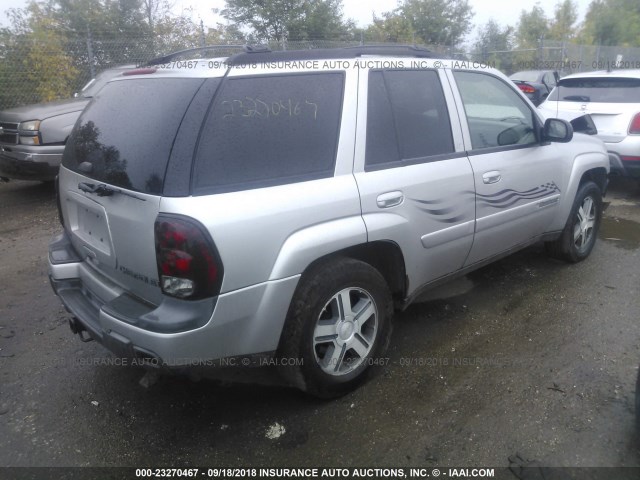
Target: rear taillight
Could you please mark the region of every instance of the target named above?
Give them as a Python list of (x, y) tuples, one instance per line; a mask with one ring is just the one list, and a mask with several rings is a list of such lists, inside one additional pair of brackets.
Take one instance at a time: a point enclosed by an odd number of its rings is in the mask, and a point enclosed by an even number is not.
[(632, 120), (629, 127), (628, 133), (631, 134), (640, 134), (640, 113), (637, 113)]
[(535, 88), (529, 85), (525, 84), (519, 84), (517, 85), (522, 92), (527, 93), (535, 93)]
[(223, 266), (216, 248), (203, 226), (196, 221), (187, 217), (167, 215), (159, 215), (154, 226), (155, 238), (156, 258), (161, 288), (164, 294), (183, 299), (194, 300), (216, 296), (220, 291), (223, 275)]

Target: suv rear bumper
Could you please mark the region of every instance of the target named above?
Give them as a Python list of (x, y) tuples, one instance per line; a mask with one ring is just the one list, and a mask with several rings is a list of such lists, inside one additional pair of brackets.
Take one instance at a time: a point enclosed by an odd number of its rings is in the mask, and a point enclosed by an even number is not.
[(42, 147), (27, 147), (19, 145), (13, 145), (11, 146), (0, 146), (0, 176), (8, 177), (13, 179), (22, 180), (34, 180), (47, 181), (54, 180), (58, 172), (64, 150), (64, 146)]
[(630, 177), (640, 179), (640, 160), (623, 160), (617, 153), (609, 151), (608, 154), (610, 163), (611, 173), (617, 174), (626, 177)]
[[(220, 295), (213, 308), (196, 328), (170, 332), (154, 331), (140, 327), (148, 325), (148, 318), (154, 318), (157, 322), (175, 326), (175, 316), (184, 317), (192, 302), (180, 301), (181, 305), (169, 302), (170, 309), (164, 303), (159, 306), (150, 305), (128, 296), (116, 284), (106, 285), (104, 290), (95, 286), (108, 281), (77, 256), (65, 233), (54, 238), (49, 247), (49, 275), (52, 287), (66, 308), (74, 316), (71, 329), (85, 330), (91, 337), (120, 357), (152, 359), (154, 364), (174, 369), (213, 365), (212, 361), (219, 359), (260, 354), (276, 351), (289, 304), (299, 279), (299, 275), (279, 280), (266, 282)], [(103, 298), (106, 290), (112, 292), (112, 298)]]

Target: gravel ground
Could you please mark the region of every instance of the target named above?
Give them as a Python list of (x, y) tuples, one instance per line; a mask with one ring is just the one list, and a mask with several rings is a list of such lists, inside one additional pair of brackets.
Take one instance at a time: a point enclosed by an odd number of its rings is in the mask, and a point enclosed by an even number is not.
[(289, 388), (163, 377), (149, 389), (140, 387), (141, 369), (114, 365), (110, 354), (94, 342), (82, 344), (67, 326), (68, 316), (52, 292), (47, 279), (46, 252), (49, 238), (60, 230), (52, 187), (27, 181), (0, 184), (0, 466), (310, 466), (507, 467), (512, 456), (548, 466), (640, 466), (634, 423), (635, 380), (640, 362), (640, 268), (640, 193), (635, 183), (613, 180), (599, 242), (588, 260), (575, 266), (549, 259), (537, 245), (443, 287), (396, 317), (388, 365), (358, 391), (332, 402), (317, 401)]

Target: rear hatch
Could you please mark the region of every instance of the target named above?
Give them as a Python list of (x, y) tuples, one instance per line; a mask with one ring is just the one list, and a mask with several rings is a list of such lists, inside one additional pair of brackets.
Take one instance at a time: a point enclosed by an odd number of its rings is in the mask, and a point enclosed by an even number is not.
[(557, 111), (557, 116), (570, 120), (581, 115), (589, 114), (595, 124), (598, 131), (597, 137), (606, 142), (615, 143), (622, 141), (628, 134), (630, 124), (635, 115), (640, 112), (640, 79), (625, 77), (602, 76), (604, 77), (572, 78), (562, 79), (542, 107), (547, 112)]
[(202, 78), (178, 78), (165, 75), (134, 76), (108, 84), (94, 99), (80, 117), (66, 145), (59, 181), (61, 207), (66, 229), (77, 252), (94, 271), (135, 295), (157, 305), (162, 298), (159, 286), (154, 241), (154, 225), (159, 209), (166, 169), (178, 129), (191, 101), (203, 82)]

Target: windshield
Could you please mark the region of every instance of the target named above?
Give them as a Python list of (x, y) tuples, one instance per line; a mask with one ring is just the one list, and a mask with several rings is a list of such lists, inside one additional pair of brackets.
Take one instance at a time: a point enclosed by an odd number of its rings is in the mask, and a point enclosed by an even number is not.
[(549, 96), (549, 100), (587, 103), (591, 102), (608, 103), (640, 103), (640, 79), (632, 78), (609, 78), (584, 78), (564, 79), (560, 81), (557, 87), (553, 90)]
[(537, 82), (540, 75), (539, 72), (533, 71), (523, 71), (519, 72), (516, 72), (509, 77), (513, 80), (516, 80), (528, 82)]

